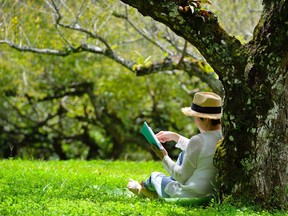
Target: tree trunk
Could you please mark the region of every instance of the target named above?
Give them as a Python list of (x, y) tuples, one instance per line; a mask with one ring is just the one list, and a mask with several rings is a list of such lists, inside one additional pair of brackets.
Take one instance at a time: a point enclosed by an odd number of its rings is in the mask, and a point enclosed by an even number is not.
[[(274, 207), (279, 208), (288, 208), (287, 194), (288, 176), (288, 147), (287, 143), (288, 112), (287, 72), (288, 50), (288, 0), (263, 1), (264, 7), (261, 19), (255, 29), (253, 39), (247, 44), (243, 45), (236, 39), (228, 35), (218, 22), (217, 17), (212, 14), (204, 16), (198, 13), (177, 13), (178, 1), (158, 0), (143, 1), (123, 0), (122, 1), (138, 9), (141, 14), (150, 16), (170, 27), (173, 31), (187, 40), (199, 50), (218, 75), (224, 87), (225, 91), (223, 125), (224, 138), (221, 149), (216, 155), (216, 159), (219, 169), (220, 192), (223, 198), (229, 195), (246, 202), (257, 203), (266, 208)], [(186, 1), (180, 1), (185, 5)]]
[[(221, 173), (220, 177), (222, 194), (226, 195), (232, 192), (235, 197), (257, 202), (265, 207), (273, 207), (288, 208), (288, 170), (287, 166), (288, 162), (288, 118), (288, 91), (287, 72), (288, 58), (287, 35), (288, 25), (283, 22), (287, 21), (288, 1), (280, 1), (275, 3), (266, 3), (261, 19), (255, 30), (254, 39), (245, 47), (250, 56), (245, 67), (244, 73), (240, 74), (229, 75), (228, 80), (223, 82), (226, 87), (224, 126), (224, 132), (225, 138), (223, 143), (223, 147), (226, 151), (226, 155), (219, 161), (218, 161)], [(232, 82), (229, 86), (229, 81)]]
[(66, 160), (68, 159), (65, 153), (62, 148), (61, 142), (59, 140), (55, 139), (54, 139), (52, 144), (55, 152), (59, 157), (60, 160)]

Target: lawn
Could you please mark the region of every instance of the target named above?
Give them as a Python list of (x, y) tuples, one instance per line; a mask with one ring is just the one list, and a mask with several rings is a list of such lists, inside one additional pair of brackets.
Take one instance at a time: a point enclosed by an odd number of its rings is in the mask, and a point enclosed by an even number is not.
[[(2, 160), (0, 163), (0, 215), (82, 215), (151, 215), (155, 215), (159, 216), (164, 215), (271, 215), (273, 214), (266, 211), (258, 211), (253, 208), (245, 207), (237, 208), (229, 204), (219, 204), (213, 203), (207, 207), (196, 206), (182, 206), (178, 204), (165, 202), (161, 200), (157, 200), (151, 201), (147, 199), (140, 198), (130, 195), (125, 188), (129, 178), (140, 180), (145, 179), (149, 173), (156, 170), (163, 171), (161, 163), (157, 162), (93, 161), (33, 161), (11, 160)], [(283, 212), (273, 213), (275, 215), (288, 215)]]

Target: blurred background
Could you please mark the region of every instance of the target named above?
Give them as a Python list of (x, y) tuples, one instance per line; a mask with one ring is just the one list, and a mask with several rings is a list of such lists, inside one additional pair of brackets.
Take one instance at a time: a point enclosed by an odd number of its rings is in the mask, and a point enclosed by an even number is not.
[[(152, 152), (148, 143), (140, 133), (140, 128), (145, 120), (155, 132), (162, 130), (172, 130), (189, 137), (198, 132), (193, 124), (193, 119), (183, 115), (180, 109), (191, 105), (193, 94), (199, 91), (213, 91), (224, 96), (221, 84), (213, 70), (197, 50), (173, 33), (165, 26), (147, 17), (144, 17), (135, 10), (115, 0), (54, 1), (47, 0), (7, 1), (1, 0), (0, 5), (0, 147), (0, 158), (12, 158), (54, 160), (80, 159), (85, 160), (99, 159), (120, 160), (147, 160), (156, 159)], [(253, 35), (253, 30), (258, 21), (262, 9), (260, 1), (236, 0), (211, 0), (212, 5), (206, 6), (206, 10), (211, 10), (218, 18), (220, 23), (226, 31), (244, 43), (249, 41)], [(176, 157), (178, 150), (174, 148), (175, 143), (164, 144), (172, 157)]]

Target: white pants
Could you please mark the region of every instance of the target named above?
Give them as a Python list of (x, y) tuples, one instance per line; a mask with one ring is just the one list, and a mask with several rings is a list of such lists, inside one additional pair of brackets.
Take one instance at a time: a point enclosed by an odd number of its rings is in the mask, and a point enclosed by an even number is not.
[[(156, 191), (159, 197), (162, 198), (169, 198), (170, 196), (165, 192), (165, 188), (169, 182), (175, 181), (173, 178), (169, 177), (164, 174), (160, 172), (153, 172), (145, 182), (144, 180), (144, 185), (146, 189), (152, 192), (154, 192)], [(182, 164), (185, 152), (183, 150), (179, 155), (176, 163), (181, 166), (181, 164)]]

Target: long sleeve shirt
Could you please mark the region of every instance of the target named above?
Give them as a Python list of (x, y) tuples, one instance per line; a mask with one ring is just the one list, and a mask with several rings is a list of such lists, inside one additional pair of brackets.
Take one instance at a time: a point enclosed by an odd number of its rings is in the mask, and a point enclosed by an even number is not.
[(192, 137), (190, 140), (186, 138), (181, 136), (176, 146), (185, 152), (182, 164), (180, 165), (176, 164), (168, 155), (164, 157), (162, 163), (165, 169), (175, 181), (168, 184), (165, 189), (166, 193), (173, 197), (201, 197), (209, 195), (213, 193), (213, 184), (215, 181), (216, 169), (213, 164), (213, 159), (216, 147), (217, 142), (222, 138), (222, 134), (220, 130), (215, 131), (206, 131)]

